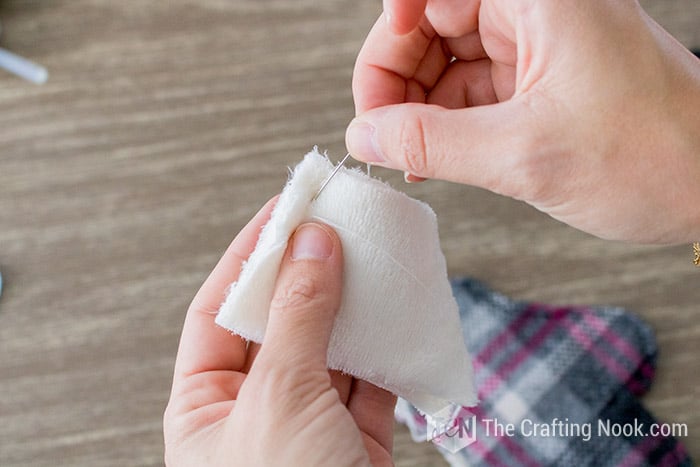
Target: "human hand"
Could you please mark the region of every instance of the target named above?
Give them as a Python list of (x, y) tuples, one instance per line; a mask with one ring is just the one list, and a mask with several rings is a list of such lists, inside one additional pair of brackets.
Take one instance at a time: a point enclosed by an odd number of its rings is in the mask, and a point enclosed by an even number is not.
[(391, 465), (394, 396), (368, 383), (326, 368), (326, 354), (334, 317), (340, 303), (342, 283), (342, 250), (338, 238), (330, 228), (316, 224), (304, 224), (298, 228), (285, 255), (276, 286), (263, 346), (252, 344), (216, 325), (214, 319), (228, 285), (237, 279), (241, 266), (253, 250), (262, 226), (269, 218), (274, 202), (269, 202), (238, 235), (195, 297), (187, 313), (178, 352), (171, 395), (164, 417), (165, 459), (168, 466), (320, 466)]
[(685, 242), (700, 237), (700, 62), (644, 13), (635, 0), (384, 0), (385, 11), (371, 31), (357, 59), (352, 83), (357, 116), (348, 129), (345, 142), (352, 155), (360, 160), (410, 172), (420, 177), (444, 179), (474, 185), (525, 201), (553, 217), (602, 238), (652, 243)]

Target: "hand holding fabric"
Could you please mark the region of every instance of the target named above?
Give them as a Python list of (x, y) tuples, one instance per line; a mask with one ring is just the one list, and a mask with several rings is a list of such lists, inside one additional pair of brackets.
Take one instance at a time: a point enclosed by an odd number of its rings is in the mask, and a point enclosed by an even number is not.
[(165, 460), (169, 466), (210, 466), (241, 465), (252, 466), (391, 465), (394, 396), (370, 384), (326, 369), (326, 356), (328, 341), (340, 299), (342, 284), (342, 250), (338, 238), (329, 227), (318, 224), (304, 224), (297, 229), (283, 261), (270, 311), (264, 345), (250, 344), (214, 324), (215, 313), (224, 297), (226, 287), (237, 278), (243, 262), (253, 250), (261, 228), (270, 215), (274, 202), (269, 202), (235, 239), (196, 296), (187, 314), (179, 348), (170, 400), (164, 416)]

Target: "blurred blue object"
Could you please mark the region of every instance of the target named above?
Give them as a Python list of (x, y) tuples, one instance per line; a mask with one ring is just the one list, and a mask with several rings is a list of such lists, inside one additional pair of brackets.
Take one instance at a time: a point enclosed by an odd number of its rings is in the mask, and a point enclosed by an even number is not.
[[(48, 71), (42, 66), (0, 47), (0, 68), (16, 75), (17, 76), (36, 84), (44, 84), (48, 78)], [(0, 34), (2, 31), (2, 27), (0, 23)]]
[(0, 67), (13, 74), (24, 79), (36, 84), (41, 84), (45, 83), (48, 77), (48, 72), (44, 67), (4, 49), (0, 47)]

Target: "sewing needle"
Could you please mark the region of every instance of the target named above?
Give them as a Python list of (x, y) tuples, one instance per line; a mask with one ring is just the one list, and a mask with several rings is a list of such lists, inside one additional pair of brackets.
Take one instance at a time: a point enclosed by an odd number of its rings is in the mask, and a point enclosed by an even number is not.
[(350, 156), (349, 152), (336, 166), (334, 169), (322, 184), (318, 191), (312, 199), (312, 202), (316, 200), (332, 178), (334, 177)]

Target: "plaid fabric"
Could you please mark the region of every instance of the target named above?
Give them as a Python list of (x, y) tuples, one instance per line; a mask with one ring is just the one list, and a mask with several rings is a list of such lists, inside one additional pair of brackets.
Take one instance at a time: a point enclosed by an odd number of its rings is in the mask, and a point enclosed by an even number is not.
[[(447, 460), (454, 466), (520, 466), (635, 466), (642, 465), (687, 466), (693, 464), (681, 443), (671, 436), (651, 435), (651, 424), (658, 423), (636, 398), (649, 389), (654, 373), (656, 346), (652, 330), (636, 316), (620, 308), (602, 307), (554, 307), (542, 304), (515, 302), (470, 279), (453, 280), (453, 290), (460, 307), (464, 336), (474, 360), (476, 382), (481, 402), (477, 408), (462, 409), (463, 418), (475, 416), (476, 441), (455, 453), (439, 448)], [(415, 440), (426, 441), (427, 424), (424, 417), (405, 401), (399, 400), (395, 418), (407, 424)], [(511, 434), (496, 431), (494, 418), (502, 427), (512, 423), (515, 431)], [(599, 424), (610, 426), (611, 436), (599, 431)], [(590, 438), (580, 429), (590, 423)], [(612, 434), (616, 428), (628, 432)]]

